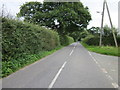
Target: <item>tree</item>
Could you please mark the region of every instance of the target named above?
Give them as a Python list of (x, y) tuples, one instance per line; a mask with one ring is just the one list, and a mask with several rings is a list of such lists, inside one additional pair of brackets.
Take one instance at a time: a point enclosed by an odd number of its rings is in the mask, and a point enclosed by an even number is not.
[[(113, 37), (113, 33), (111, 28), (107, 25), (106, 24), (103, 28), (104, 32), (103, 30), (103, 36), (106, 37)], [(116, 28), (115, 27), (113, 29), (115, 30), (115, 34), (117, 37), (117, 33), (118, 33)]]
[(75, 41), (79, 41), (83, 38), (84, 38), (89, 35), (88, 31), (85, 29), (79, 31), (75, 31), (71, 33), (69, 33), (69, 36), (73, 37)]
[(72, 32), (81, 30), (83, 30), (79, 28), (86, 28), (88, 24), (91, 19), (91, 15), (90, 15), (88, 7), (84, 7), (84, 5), (80, 2), (45, 2), (42, 4), (39, 2), (28, 2), (24, 4), (20, 7), (20, 12), (18, 14), (19, 17), (24, 17), (25, 21), (27, 21), (31, 23), (31, 22), (37, 24), (48, 27), (49, 28), (51, 28), (57, 30), (58, 33), (62, 35), (65, 35), (69, 33), (73, 33)]
[(99, 27), (91, 27), (91, 28), (87, 30), (90, 34), (95, 35), (97, 35), (98, 36), (100, 32), (99, 33), (100, 29)]

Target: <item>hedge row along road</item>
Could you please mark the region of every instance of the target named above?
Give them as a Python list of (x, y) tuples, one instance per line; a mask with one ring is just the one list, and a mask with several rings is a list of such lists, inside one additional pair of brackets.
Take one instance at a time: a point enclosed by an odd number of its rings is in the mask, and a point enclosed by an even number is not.
[(34, 24), (26, 23), (28, 22), (23, 22), (16, 20), (12, 19), (2, 18), (2, 74), (0, 74), (0, 77), (5, 77), (9, 75), (23, 67), (36, 61), (43, 57), (44, 57), (50, 54), (54, 51), (58, 50), (61, 46), (66, 45), (68, 45), (74, 42), (73, 38), (69, 36), (65, 35), (60, 37), (56, 31), (48, 29)]
[[(103, 55), (99, 55), (99, 58), (97, 58), (94, 54), (86, 50), (80, 43), (76, 42), (59, 50), (51, 55), (48, 56), (39, 61), (36, 62), (16, 72), (7, 77), (3, 78), (2, 82), (3, 84), (3, 88), (116, 88), (118, 87), (117, 80), (117, 62), (117, 57), (111, 57)], [(106, 65), (99, 63), (102, 62), (97, 60), (101, 58), (102, 56), (102, 60), (106, 61), (106, 59), (109, 59), (109, 61), (107, 61), (110, 65), (108, 71), (104, 66)], [(114, 59), (114, 65), (109, 63), (112, 61), (109, 58), (112, 58), (112, 60)], [(113, 72), (115, 74), (113, 75), (109, 72)], [(110, 71), (109, 70), (113, 69)]]

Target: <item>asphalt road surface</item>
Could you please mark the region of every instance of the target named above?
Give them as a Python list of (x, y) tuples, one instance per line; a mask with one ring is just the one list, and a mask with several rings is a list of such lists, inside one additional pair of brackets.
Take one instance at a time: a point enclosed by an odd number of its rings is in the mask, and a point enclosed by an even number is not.
[[(105, 59), (103, 57), (101, 61), (97, 61), (100, 60), (100, 56), (97, 56), (97, 55), (86, 50), (81, 44), (77, 43), (74, 43), (62, 49), (48, 56), (16, 72), (7, 77), (2, 80), (2, 88), (116, 88), (118, 87), (117, 80), (117, 76), (115, 75), (110, 74), (109, 72), (110, 71), (106, 71), (106, 68), (102, 67), (105, 65), (100, 63)], [(117, 71), (116, 68), (114, 68), (114, 71)], [(109, 70), (108, 68), (110, 67), (107, 67), (107, 68)]]

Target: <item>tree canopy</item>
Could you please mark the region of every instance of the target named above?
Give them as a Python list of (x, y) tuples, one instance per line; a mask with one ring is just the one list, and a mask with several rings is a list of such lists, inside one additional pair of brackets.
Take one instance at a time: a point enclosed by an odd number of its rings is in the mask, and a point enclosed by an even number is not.
[(19, 17), (24, 17), (24, 20), (29, 22), (32, 23), (38, 24), (42, 26), (47, 26), (45, 27), (51, 28), (55, 30), (60, 34), (67, 35), (65, 34), (71, 33), (75, 31), (79, 31), (84, 29), (82, 28), (86, 28), (89, 23), (89, 22), (91, 19), (91, 15), (90, 15), (88, 7), (84, 7), (84, 5), (80, 2), (44, 2), (43, 4), (39, 2), (28, 2), (24, 4), (20, 7), (20, 12), (18, 14)]
[(100, 28), (98, 27), (92, 27), (86, 31), (90, 32), (89, 33), (93, 35), (97, 35), (97, 37), (100, 33)]
[[(107, 37), (113, 37), (113, 33), (111, 28), (107, 25), (104, 25), (102, 33), (102, 36)], [(96, 27), (91, 27), (91, 28), (87, 30), (90, 34), (97, 36), (101, 35), (100, 34), (100, 29), (102, 28)], [(116, 28), (114, 27), (113, 27), (115, 35), (117, 36), (117, 32), (118, 33)]]

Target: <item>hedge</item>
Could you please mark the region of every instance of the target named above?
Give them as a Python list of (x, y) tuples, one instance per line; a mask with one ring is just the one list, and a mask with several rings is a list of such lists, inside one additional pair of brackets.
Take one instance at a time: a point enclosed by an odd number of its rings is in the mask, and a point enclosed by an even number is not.
[(95, 46), (99, 45), (99, 38), (92, 35), (89, 35), (82, 40), (82, 41), (87, 44), (90, 45), (97, 45)]
[(60, 44), (64, 46), (66, 46), (74, 42), (74, 39), (71, 37), (66, 35), (62, 35), (61, 37), (60, 35)]
[(16, 69), (19, 65), (20, 67), (24, 66), (25, 63), (30, 62), (26, 60), (27, 59), (25, 59), (27, 55), (33, 55), (43, 53), (45, 51), (49, 51), (54, 49), (59, 46), (60, 46), (60, 42), (58, 33), (54, 31), (41, 27), (36, 25), (30, 24), (23, 22), (15, 20), (8, 19), (4, 18), (2, 18), (2, 56), (3, 70), (2, 74), (8, 73), (15, 71), (12, 69)]
[[(90, 35), (88, 36), (82, 40), (82, 41), (88, 45), (93, 45), (98, 46), (99, 44), (99, 40), (100, 40), (99, 36), (96, 36)], [(115, 46), (114, 38), (113, 37), (109, 37), (103, 36), (102, 39), (102, 45), (107, 46)], [(118, 46), (120, 46), (120, 42), (119, 44), (120, 40), (120, 36), (118, 36), (116, 37), (118, 44)]]
[(46, 28), (41, 27), (31, 24), (20, 22), (21, 21), (12, 20), (4, 18), (2, 20), (2, 45), (3, 61), (9, 61), (11, 57), (17, 58), (22, 55), (25, 54), (32, 54), (39, 53), (41, 51), (47, 50), (51, 50), (58, 46), (59, 45), (60, 45), (59, 41), (59, 37), (57, 33), (51, 30), (47, 30)]

